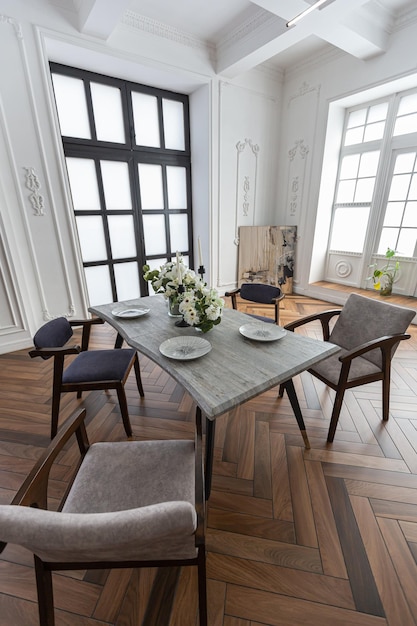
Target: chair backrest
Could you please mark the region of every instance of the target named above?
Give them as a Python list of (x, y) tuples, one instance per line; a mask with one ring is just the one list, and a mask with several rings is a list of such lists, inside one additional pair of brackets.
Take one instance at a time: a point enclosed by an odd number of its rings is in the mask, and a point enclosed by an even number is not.
[(73, 336), (73, 330), (67, 319), (63, 317), (59, 317), (48, 322), (37, 331), (33, 339), (36, 348), (56, 347), (60, 347), (66, 344), (66, 342)]
[(273, 299), (279, 297), (281, 294), (281, 289), (276, 286), (258, 283), (243, 283), (240, 288), (240, 297), (243, 299), (255, 302), (266, 304), (273, 304)]
[[(356, 294), (351, 294), (348, 298), (329, 337), (329, 341), (338, 345), (345, 349), (350, 350), (366, 342), (388, 335), (404, 334), (416, 313), (414, 310)], [(382, 362), (380, 349), (375, 349), (362, 356), (380, 367)], [(394, 353), (398, 343), (391, 352)]]

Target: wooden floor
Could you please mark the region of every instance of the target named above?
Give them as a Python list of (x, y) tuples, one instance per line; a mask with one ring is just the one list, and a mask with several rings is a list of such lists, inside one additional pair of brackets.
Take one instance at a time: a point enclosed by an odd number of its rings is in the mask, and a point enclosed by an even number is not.
[[(417, 626), (417, 327), (412, 326), (410, 340), (402, 343), (394, 358), (390, 420), (382, 424), (380, 382), (348, 392), (333, 445), (325, 443), (334, 393), (307, 373), (294, 379), (312, 448), (306, 452), (287, 398), (277, 399), (277, 390), (272, 390), (217, 420), (213, 491), (209, 500), (207, 538), (208, 564), (209, 626)], [(192, 568), (166, 570), (54, 573), (57, 626), (197, 626), (196, 577)], [(30, 360), (26, 350), (0, 356), (0, 503), (9, 502), (49, 439), (51, 368), (49, 361)], [(194, 407), (188, 395), (162, 370), (144, 357), (140, 357), (146, 398), (140, 399), (133, 379), (128, 382), (128, 401), (135, 438), (191, 438)], [(30, 553), (9, 544), (0, 559), (0, 626), (34, 626), (38, 624), (35, 582)], [(81, 403), (87, 407), (90, 441), (125, 439), (117, 402), (113, 392), (90, 392), (79, 402), (73, 393), (63, 396), (62, 421)], [(315, 311), (329, 308), (328, 303), (289, 295), (282, 303), (281, 324)], [(53, 474), (52, 503), (63, 492), (72, 456), (66, 453)], [(112, 347), (115, 332), (107, 325), (94, 328), (92, 347)], [(319, 337), (316, 326), (309, 331), (310, 336)]]

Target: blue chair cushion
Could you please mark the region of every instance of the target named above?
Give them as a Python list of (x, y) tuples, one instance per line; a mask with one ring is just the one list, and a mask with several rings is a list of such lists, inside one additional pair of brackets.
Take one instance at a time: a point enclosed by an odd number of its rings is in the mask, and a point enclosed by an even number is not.
[(240, 294), (241, 298), (252, 301), (265, 304), (273, 304), (273, 299), (279, 297), (281, 294), (281, 288), (270, 285), (258, 283), (243, 283), (240, 288)]
[(64, 371), (62, 379), (63, 384), (78, 383), (84, 383), (98, 381), (123, 380), (130, 362), (136, 351), (133, 349), (110, 349), (108, 350), (97, 350), (81, 352)]
[(39, 329), (36, 333), (33, 340), (36, 348), (57, 347), (61, 347), (66, 344), (68, 340), (72, 337), (73, 331), (67, 319), (63, 317), (59, 317), (48, 322)]

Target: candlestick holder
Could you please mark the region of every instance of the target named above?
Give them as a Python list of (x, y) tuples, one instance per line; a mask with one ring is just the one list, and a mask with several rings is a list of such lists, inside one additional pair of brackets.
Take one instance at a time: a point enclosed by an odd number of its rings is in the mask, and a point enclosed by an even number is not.
[[(182, 316), (182, 319), (175, 322), (175, 326), (180, 327), (187, 327), (190, 325), (186, 322)], [(179, 284), (177, 290), (179, 294), (183, 294), (185, 290), (184, 285), (181, 284), (180, 286)]]
[(200, 265), (198, 269), (198, 273), (200, 276), (202, 281), (204, 281), (204, 279), (205, 269), (203, 265)]

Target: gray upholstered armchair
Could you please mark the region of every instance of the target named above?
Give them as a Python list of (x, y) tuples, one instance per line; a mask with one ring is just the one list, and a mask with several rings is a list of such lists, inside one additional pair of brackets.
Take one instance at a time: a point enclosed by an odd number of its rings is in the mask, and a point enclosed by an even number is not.
[[(203, 469), (200, 413), (197, 417), (195, 440), (173, 440), (102, 442), (89, 445), (84, 424), (85, 408), (67, 420), (23, 484), (11, 504), (0, 506), (0, 552), (8, 542), (22, 545), (34, 553), (40, 622), (41, 626), (54, 626), (54, 610), (51, 571), (68, 570), (196, 565), (198, 569), (200, 626), (207, 624), (205, 563)], [(66, 443), (74, 433), (77, 437), (82, 462), (58, 512), (46, 510), (48, 478), (53, 462)]]
[[(411, 338), (405, 332), (415, 315), (416, 311), (356, 294), (351, 294), (342, 309), (326, 311), (306, 317), (286, 325), (285, 328), (292, 331), (308, 322), (320, 320), (323, 332), (323, 339), (341, 347), (341, 351), (320, 362), (308, 371), (333, 389), (336, 393), (327, 440), (333, 442), (346, 389), (381, 380), (383, 389), (383, 420), (388, 420), (389, 412), (391, 361), (400, 341)], [(336, 316), (339, 316), (331, 331), (330, 322)], [(282, 397), (285, 389), (281, 384), (278, 396)]]

